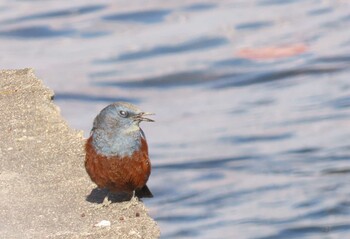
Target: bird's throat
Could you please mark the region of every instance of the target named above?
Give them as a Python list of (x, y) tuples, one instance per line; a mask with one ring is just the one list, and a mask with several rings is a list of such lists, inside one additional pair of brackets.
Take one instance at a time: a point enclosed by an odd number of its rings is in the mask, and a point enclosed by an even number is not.
[(136, 151), (140, 149), (141, 145), (141, 139), (140, 128), (137, 127), (137, 131), (133, 126), (133, 129), (128, 130), (118, 134), (105, 134), (101, 132), (96, 132), (92, 135), (93, 139), (93, 145), (97, 153), (102, 155), (111, 156), (117, 156), (121, 157), (130, 156)]

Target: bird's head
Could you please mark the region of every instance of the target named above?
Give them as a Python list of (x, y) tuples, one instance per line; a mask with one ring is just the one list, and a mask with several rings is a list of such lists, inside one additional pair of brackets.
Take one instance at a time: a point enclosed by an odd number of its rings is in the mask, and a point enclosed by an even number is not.
[(105, 155), (118, 155), (120, 156), (131, 155), (134, 151), (139, 149), (141, 144), (141, 137), (144, 137), (143, 133), (139, 126), (140, 122), (144, 121), (149, 122), (155, 121), (146, 117), (153, 114), (143, 111), (134, 105), (124, 102), (117, 102), (107, 106), (96, 116), (91, 133), (93, 138), (93, 145), (98, 153)]
[(154, 122), (154, 120), (146, 117), (154, 113), (145, 112), (141, 110), (136, 106), (132, 104), (124, 102), (117, 102), (112, 104), (111, 104), (104, 108), (95, 119), (93, 129), (101, 129), (109, 131), (117, 131), (120, 133), (127, 133), (135, 131), (140, 130), (139, 125), (141, 121), (150, 122)]

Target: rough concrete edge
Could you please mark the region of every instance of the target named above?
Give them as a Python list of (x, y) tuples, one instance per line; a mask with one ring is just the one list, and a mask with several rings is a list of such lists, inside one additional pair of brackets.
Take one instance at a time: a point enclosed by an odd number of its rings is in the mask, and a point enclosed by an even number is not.
[[(34, 69), (30, 68), (25, 68), (23, 69), (10, 69), (0, 70), (0, 72), (6, 76), (7, 74), (9, 75), (13, 73), (19, 73), (25, 77), (29, 77), (35, 80), (35, 84), (27, 86), (26, 88), (38, 88), (43, 91), (42, 98), (43, 96), (43, 100), (47, 101), (47, 104), (54, 109), (55, 113), (56, 113), (55, 117), (57, 116), (67, 129), (68, 131), (77, 137), (81, 140), (82, 140), (82, 146), (84, 143), (83, 131), (71, 128), (65, 119), (62, 117), (60, 107), (55, 104), (54, 99), (55, 94), (53, 90), (46, 86), (42, 80), (36, 76), (35, 71)], [(144, 208), (150, 220), (154, 222), (158, 228), (157, 228), (159, 232), (158, 234), (158, 238), (160, 235), (160, 231), (155, 220), (148, 215), (148, 210), (142, 202), (140, 202)], [(5, 90), (6, 92), (6, 88), (5, 86)], [(7, 90), (10, 91), (12, 90)]]

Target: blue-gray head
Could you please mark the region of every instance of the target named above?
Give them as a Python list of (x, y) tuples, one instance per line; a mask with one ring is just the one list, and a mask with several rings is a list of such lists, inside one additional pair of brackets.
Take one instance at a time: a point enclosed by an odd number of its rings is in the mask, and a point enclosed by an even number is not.
[(91, 132), (93, 139), (92, 143), (97, 153), (107, 156), (131, 156), (135, 150), (139, 150), (141, 145), (141, 137), (143, 137), (143, 133), (139, 125), (141, 121), (153, 122), (153, 120), (145, 117), (152, 114), (150, 113), (141, 111), (137, 106), (124, 102), (116, 102), (105, 107), (96, 117), (94, 121), (92, 130)]

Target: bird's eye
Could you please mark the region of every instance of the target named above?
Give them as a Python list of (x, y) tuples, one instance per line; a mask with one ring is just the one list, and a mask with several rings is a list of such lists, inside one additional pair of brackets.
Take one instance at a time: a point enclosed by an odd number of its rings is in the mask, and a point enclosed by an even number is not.
[(128, 116), (128, 112), (126, 111), (120, 110), (122, 111), (119, 111), (120, 116), (124, 117), (124, 118)]

